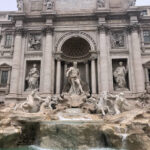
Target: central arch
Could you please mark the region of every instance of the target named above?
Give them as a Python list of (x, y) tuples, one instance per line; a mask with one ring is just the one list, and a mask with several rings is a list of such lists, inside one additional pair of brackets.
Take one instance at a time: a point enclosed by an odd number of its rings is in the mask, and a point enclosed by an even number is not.
[(73, 37), (69, 39), (64, 42), (64, 44), (63, 44), (61, 49), (62, 53), (62, 57), (70, 59), (74, 59), (72, 60), (76, 59), (80, 60), (86, 58), (90, 56), (90, 52), (91, 48), (89, 43), (84, 39), (80, 37)]
[[(60, 88), (60, 93), (62, 91), (66, 81), (66, 69), (70, 67), (74, 61), (78, 62), (78, 69), (80, 70), (80, 74), (81, 78), (84, 82), (88, 83), (89, 87), (90, 87), (90, 91), (92, 91), (92, 71), (93, 69), (91, 67), (95, 68), (94, 69), (95, 73), (93, 74), (96, 74), (97, 62), (96, 58), (95, 61), (93, 56), (94, 52), (96, 55), (96, 44), (92, 37), (86, 33), (82, 32), (71, 32), (65, 34), (58, 40), (56, 45), (55, 48), (56, 59), (55, 63), (56, 71), (56, 79), (55, 90), (57, 94), (59, 94), (59, 90), (57, 93), (57, 89)], [(91, 66), (91, 61), (93, 61), (95, 62), (94, 67), (93, 65)], [(60, 76), (62, 77), (60, 79), (59, 75)], [(59, 69), (57, 68), (61, 68), (61, 70)], [(58, 74), (60, 74), (61, 71), (61, 75)], [(94, 77), (97, 78), (97, 76)], [(61, 64), (60, 62), (61, 60)]]
[(93, 38), (88, 34), (84, 32), (80, 32), (78, 31), (76, 32), (69, 32), (61, 36), (57, 42), (55, 48), (55, 52), (61, 52), (62, 47), (64, 43), (68, 40), (72, 38), (78, 38), (76, 37), (81, 38), (83, 39), (88, 42), (86, 43), (89, 43), (90, 47), (90, 51), (96, 51), (96, 44)]

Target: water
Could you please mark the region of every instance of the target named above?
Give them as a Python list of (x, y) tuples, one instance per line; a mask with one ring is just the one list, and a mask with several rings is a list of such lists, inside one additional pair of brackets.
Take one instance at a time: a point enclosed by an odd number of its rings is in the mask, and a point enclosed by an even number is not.
[[(0, 148), (0, 150), (55, 150), (53, 149), (49, 149), (43, 148), (36, 146), (33, 145), (33, 146), (22, 147), (18, 148), (12, 148), (4, 149)], [(117, 150), (119, 149), (105, 148), (91, 148), (88, 150)], [(71, 149), (65, 149), (68, 150), (73, 150)], [(120, 150), (124, 150), (126, 149), (122, 149)]]

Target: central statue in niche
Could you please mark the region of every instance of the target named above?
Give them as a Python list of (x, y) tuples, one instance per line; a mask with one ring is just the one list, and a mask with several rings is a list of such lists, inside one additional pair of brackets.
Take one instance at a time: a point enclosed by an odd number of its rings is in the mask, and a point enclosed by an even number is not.
[(67, 102), (70, 107), (81, 107), (84, 103), (86, 99), (89, 95), (89, 87), (87, 83), (81, 80), (79, 68), (78, 70), (77, 66), (77, 62), (73, 62), (73, 66), (69, 67), (66, 71), (66, 74), (67, 82), (65, 86), (63, 91), (62, 96)]
[(78, 68), (77, 67), (77, 62), (73, 62), (73, 66), (67, 69), (66, 76), (68, 80), (68, 81), (70, 84), (71, 85), (69, 90), (69, 94), (75, 94), (80, 95), (84, 94), (84, 92), (81, 84), (80, 73)]

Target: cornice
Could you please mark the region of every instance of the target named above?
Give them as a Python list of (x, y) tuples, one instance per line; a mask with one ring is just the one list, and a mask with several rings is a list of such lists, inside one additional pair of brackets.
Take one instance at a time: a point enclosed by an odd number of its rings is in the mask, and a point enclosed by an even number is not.
[(108, 14), (109, 16), (110, 10), (106, 8), (101, 8), (103, 9), (99, 9), (95, 11), (95, 15), (99, 17), (106, 17)]
[(49, 18), (52, 19), (56, 16), (56, 12), (54, 11), (47, 11), (45, 12), (41, 12), (41, 16), (45, 18)]
[(13, 18), (15, 20), (24, 20), (26, 15), (26, 14), (22, 12), (23, 13), (19, 12), (17, 12), (13, 14), (9, 14), (9, 16)]

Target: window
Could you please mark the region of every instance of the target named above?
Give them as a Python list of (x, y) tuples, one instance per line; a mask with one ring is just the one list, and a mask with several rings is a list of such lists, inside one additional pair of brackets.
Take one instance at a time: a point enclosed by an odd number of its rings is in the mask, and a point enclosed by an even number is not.
[(5, 47), (10, 48), (12, 43), (12, 34), (6, 34)]
[(141, 16), (145, 16), (148, 15), (147, 10), (143, 10), (141, 13)]
[(7, 86), (8, 76), (8, 71), (1, 71), (1, 83), (0, 83), (2, 87), (6, 87)]
[(144, 38), (144, 43), (149, 43), (150, 45), (150, 31), (145, 31), (143, 32)]

